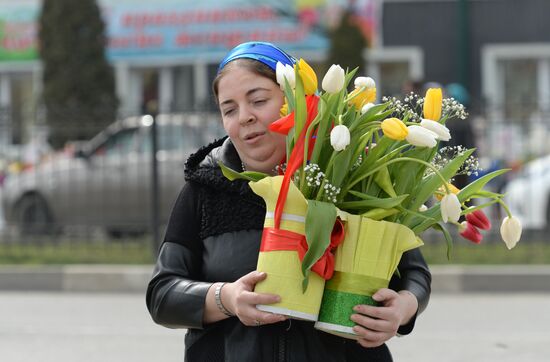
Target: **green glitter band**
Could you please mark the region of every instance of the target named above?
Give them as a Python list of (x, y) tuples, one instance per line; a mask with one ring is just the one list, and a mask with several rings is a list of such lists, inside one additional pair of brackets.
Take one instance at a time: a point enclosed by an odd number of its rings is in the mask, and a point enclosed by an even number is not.
[(360, 304), (374, 305), (375, 306), (379, 304), (369, 296), (334, 291), (329, 289), (325, 289), (320, 310), (318, 321), (351, 327), (355, 326), (355, 323), (349, 319), (353, 313), (353, 307)]
[(325, 290), (330, 289), (336, 291), (344, 292), (361, 295), (372, 295), (379, 289), (387, 287), (389, 283), (389, 281), (379, 278), (353, 273), (341, 272), (335, 271), (333, 277), (325, 284)]
[(354, 322), (349, 319), (354, 312), (353, 309), (356, 305), (363, 304), (376, 306), (380, 305), (370, 297), (378, 290), (388, 286), (388, 281), (383, 279), (351, 273), (335, 272), (333, 278), (326, 284), (321, 305), (318, 321), (350, 327), (356, 326)]

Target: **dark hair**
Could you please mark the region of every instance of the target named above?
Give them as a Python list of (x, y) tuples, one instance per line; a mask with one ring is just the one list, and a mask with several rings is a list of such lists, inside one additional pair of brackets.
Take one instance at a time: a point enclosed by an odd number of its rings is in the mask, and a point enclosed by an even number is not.
[(212, 89), (217, 103), (218, 101), (218, 89), (219, 83), (222, 77), (233, 68), (238, 66), (246, 69), (257, 75), (270, 79), (274, 82), (277, 83), (275, 71), (268, 66), (258, 61), (252, 59), (244, 58), (240, 58), (230, 62), (223, 68), (220, 71), (216, 76), (212, 84)]

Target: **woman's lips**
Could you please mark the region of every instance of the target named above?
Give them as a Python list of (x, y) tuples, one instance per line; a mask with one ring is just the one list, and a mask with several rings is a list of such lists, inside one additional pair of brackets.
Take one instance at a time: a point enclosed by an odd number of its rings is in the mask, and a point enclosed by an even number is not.
[(253, 144), (259, 141), (265, 134), (265, 132), (254, 132), (249, 134), (248, 134), (244, 137), (244, 141), (249, 144)]

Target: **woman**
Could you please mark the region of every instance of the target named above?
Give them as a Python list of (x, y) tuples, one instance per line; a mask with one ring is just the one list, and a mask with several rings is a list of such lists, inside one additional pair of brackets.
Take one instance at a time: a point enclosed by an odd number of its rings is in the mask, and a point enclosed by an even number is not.
[(245, 181), (238, 180), (231, 182), (223, 176), (218, 165), (219, 160), (234, 170), (251, 170), (271, 173), (285, 156), (285, 136), (269, 132), (268, 125), (278, 119), (283, 100), (283, 93), (276, 82), (275, 69), (277, 61), (292, 65), (296, 60), (270, 43), (254, 42), (241, 44), (232, 50), (221, 63), (213, 87), (228, 137), (203, 148), (189, 158), (186, 164), (186, 182), (175, 204), (147, 293), (147, 306), (155, 322), (171, 328), (188, 328), (185, 340), (187, 361), (391, 361), (391, 355), (384, 342), (397, 334), (409, 334), (414, 325), (416, 315), (426, 307), (429, 298), (431, 275), (419, 251), (415, 249), (404, 254), (399, 265), (400, 277), (392, 279), (389, 289), (381, 289), (372, 297), (384, 307), (356, 306), (352, 319), (357, 325), (355, 329), (360, 336), (359, 343), (315, 330), (311, 322), (288, 320), (283, 316), (260, 311), (254, 305), (275, 303), (280, 300), (278, 295), (253, 293), (255, 284), (266, 278), (265, 273), (255, 272), (265, 213), (264, 201), (252, 192)]

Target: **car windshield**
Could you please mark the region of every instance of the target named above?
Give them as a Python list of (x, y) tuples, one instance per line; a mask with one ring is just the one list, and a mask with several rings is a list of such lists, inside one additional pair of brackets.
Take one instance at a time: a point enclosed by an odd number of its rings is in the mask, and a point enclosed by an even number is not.
[(105, 156), (110, 157), (122, 155), (127, 154), (134, 149), (136, 140), (137, 132), (137, 128), (131, 128), (120, 131), (111, 137), (94, 151), (93, 154), (95, 156)]
[[(205, 144), (206, 136), (199, 128), (178, 124), (164, 124), (166, 125), (161, 125), (157, 128), (158, 144), (158, 150), (164, 150), (168, 151), (179, 150), (193, 150)], [(149, 132), (147, 132), (138, 150), (142, 153), (148, 153), (151, 149), (151, 140), (149, 136)]]

